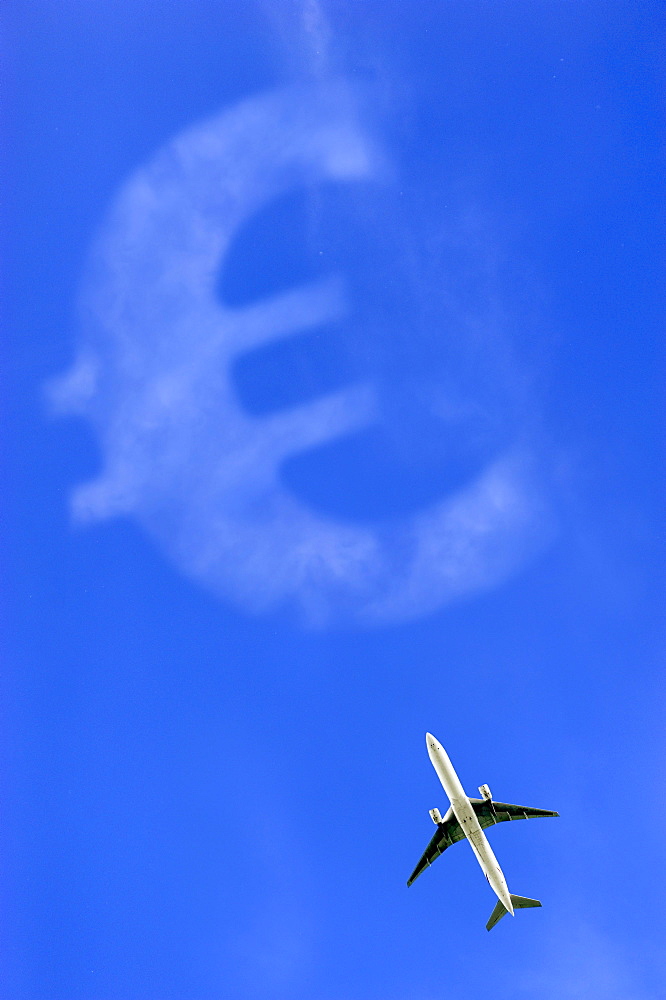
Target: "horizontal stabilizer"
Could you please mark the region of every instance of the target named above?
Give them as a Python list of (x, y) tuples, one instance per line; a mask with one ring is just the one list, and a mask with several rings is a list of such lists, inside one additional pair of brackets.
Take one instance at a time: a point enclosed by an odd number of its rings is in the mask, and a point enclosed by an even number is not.
[[(541, 901), (511, 894), (511, 901), (514, 909), (537, 907), (541, 907)], [(499, 899), (486, 926), (489, 932), (508, 911)]]
[(542, 903), (538, 900), (511, 894), (511, 901), (515, 909), (516, 908), (526, 908), (541, 907)]
[(501, 901), (499, 899), (492, 912), (489, 920), (486, 925), (486, 929), (489, 931), (493, 928), (502, 917), (509, 912)]

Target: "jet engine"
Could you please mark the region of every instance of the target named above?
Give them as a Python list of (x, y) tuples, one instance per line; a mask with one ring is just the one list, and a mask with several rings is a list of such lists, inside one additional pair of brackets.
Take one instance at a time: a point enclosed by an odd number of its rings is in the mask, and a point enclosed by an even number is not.
[(490, 788), (487, 784), (482, 784), (478, 789), (482, 796), (484, 800), (488, 801), (492, 801), (492, 796)]
[(438, 808), (434, 808), (428, 811), (431, 818), (436, 825), (441, 824), (443, 820)]

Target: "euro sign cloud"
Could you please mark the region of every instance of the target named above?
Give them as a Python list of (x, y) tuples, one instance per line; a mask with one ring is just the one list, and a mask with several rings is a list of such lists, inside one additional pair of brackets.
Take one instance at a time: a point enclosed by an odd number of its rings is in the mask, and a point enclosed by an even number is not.
[(216, 291), (231, 246), (241, 227), (267, 205), (300, 185), (382, 183), (388, 161), (357, 115), (348, 87), (332, 84), (306, 88), (285, 88), (249, 99), (178, 136), (129, 179), (111, 209), (92, 250), (81, 293), (81, 344), (73, 369), (50, 388), (56, 409), (85, 416), (96, 427), (104, 466), (98, 478), (74, 491), (73, 512), (81, 522), (126, 515), (137, 519), (184, 572), (247, 613), (290, 611), (303, 623), (321, 627), (338, 623), (387, 624), (420, 616), (504, 579), (532, 550), (540, 533), (538, 507), (522, 450), (516, 445), (501, 449), (469, 482), (436, 502), (398, 518), (362, 525), (320, 513), (281, 483), (280, 468), (288, 457), (366, 428), (383, 418), (371, 378), (277, 413), (253, 415), (242, 406), (233, 383), (232, 366), (242, 353), (353, 314), (354, 304), (343, 274), (334, 274), (239, 308), (224, 305)]

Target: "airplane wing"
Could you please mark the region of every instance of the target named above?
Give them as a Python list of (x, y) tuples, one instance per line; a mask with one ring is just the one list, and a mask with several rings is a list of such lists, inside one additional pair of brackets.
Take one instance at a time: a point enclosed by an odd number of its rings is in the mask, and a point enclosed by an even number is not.
[(559, 812), (498, 802), (481, 799), (472, 799), (470, 800), (482, 828), (486, 828), (500, 822), (542, 817), (559, 817)]
[(410, 886), (420, 874), (450, 846), (456, 842), (466, 838), (455, 816), (451, 817), (438, 825), (435, 833), (409, 879), (406, 885)]
[[(484, 829), (499, 822), (541, 817), (559, 817), (558, 812), (480, 799), (469, 799), (479, 820), (480, 826)], [(450, 846), (459, 841), (465, 839), (465, 835), (454, 815), (438, 825), (436, 831), (408, 881), (408, 886)]]

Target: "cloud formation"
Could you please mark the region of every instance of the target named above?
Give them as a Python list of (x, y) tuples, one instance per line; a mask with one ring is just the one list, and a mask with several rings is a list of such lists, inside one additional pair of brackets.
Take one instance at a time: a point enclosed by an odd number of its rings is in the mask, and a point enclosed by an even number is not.
[[(341, 82), (285, 88), (248, 100), (177, 137), (129, 180), (112, 208), (92, 252), (81, 298), (81, 352), (70, 373), (54, 384), (50, 393), (56, 409), (86, 415), (99, 434), (104, 466), (99, 478), (76, 489), (72, 509), (81, 522), (128, 514), (140, 521), (181, 569), (224, 598), (255, 614), (287, 609), (311, 627), (347, 621), (373, 626), (416, 618), (504, 579), (539, 545), (545, 518), (519, 432), (458, 489), (410, 514), (367, 525), (325, 515), (284, 487), (279, 470), (290, 457), (381, 423), (387, 406), (370, 376), (287, 410), (254, 417), (241, 407), (231, 374), (237, 356), (275, 341), (353, 316), (359, 304), (348, 275), (335, 272), (239, 308), (222, 303), (216, 291), (218, 277), (240, 228), (267, 204), (291, 191), (330, 182), (340, 185), (388, 183), (387, 157), (361, 122), (352, 90)], [(432, 407), (459, 413), (455, 384), (443, 389)]]

